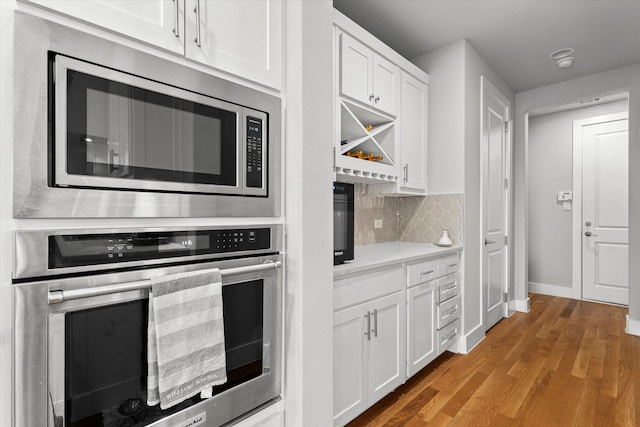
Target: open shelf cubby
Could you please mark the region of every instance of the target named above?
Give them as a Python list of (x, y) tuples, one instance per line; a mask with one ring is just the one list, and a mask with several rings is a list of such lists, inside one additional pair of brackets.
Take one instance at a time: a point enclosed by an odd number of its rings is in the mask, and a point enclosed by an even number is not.
[[(379, 163), (394, 166), (395, 119), (360, 106), (345, 99), (340, 99), (341, 115), (340, 154), (353, 160), (372, 163)], [(374, 161), (349, 157), (346, 153), (362, 151), (364, 155), (382, 156), (381, 160)]]

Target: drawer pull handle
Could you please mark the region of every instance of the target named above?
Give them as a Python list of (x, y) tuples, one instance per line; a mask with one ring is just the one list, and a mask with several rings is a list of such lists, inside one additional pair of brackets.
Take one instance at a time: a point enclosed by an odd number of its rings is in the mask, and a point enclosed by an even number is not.
[(448, 264), (447, 268), (448, 267), (451, 268), (456, 267), (459, 265), (456, 263), (453, 264)]
[(443, 312), (443, 314), (442, 318), (445, 318), (455, 313), (458, 309), (457, 305), (456, 307), (451, 308)]
[(443, 292), (448, 292), (456, 288), (458, 286), (455, 283), (451, 285), (442, 289)]
[(443, 337), (444, 338), (441, 342), (442, 345), (446, 344), (448, 342), (452, 339), (457, 335), (457, 329), (455, 329)]
[(429, 271), (424, 271), (420, 272), (420, 276), (431, 274), (435, 271), (433, 270), (427, 270)]

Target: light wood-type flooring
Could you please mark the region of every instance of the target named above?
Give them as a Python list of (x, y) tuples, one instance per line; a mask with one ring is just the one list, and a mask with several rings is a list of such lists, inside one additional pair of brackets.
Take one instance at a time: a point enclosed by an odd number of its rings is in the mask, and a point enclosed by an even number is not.
[(535, 294), (531, 294), (531, 309), (529, 313), (516, 313), (500, 322), (487, 332), (486, 338), (467, 355), (446, 352), (399, 388), (352, 422), (348, 426), (484, 426), (581, 427), (640, 426), (640, 338), (624, 333), (626, 308)]

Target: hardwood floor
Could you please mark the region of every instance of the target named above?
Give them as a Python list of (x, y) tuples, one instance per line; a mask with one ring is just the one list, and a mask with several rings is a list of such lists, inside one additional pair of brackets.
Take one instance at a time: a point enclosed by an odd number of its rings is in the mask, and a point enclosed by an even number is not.
[(529, 313), (516, 313), (489, 330), (485, 339), (467, 355), (445, 353), (391, 394), (350, 423), (348, 427), (367, 426), (511, 426), (578, 427), (640, 426), (640, 338), (624, 333), (626, 308), (535, 294), (531, 294), (531, 309)]

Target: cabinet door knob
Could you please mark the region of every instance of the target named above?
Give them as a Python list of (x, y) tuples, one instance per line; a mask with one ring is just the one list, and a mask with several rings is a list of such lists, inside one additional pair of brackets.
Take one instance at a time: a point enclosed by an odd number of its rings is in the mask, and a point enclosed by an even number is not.
[(378, 103), (378, 102), (380, 99), (380, 97), (375, 97), (374, 102), (377, 103)]
[(369, 101), (373, 101), (375, 97), (376, 96), (372, 94), (372, 95), (369, 96)]

